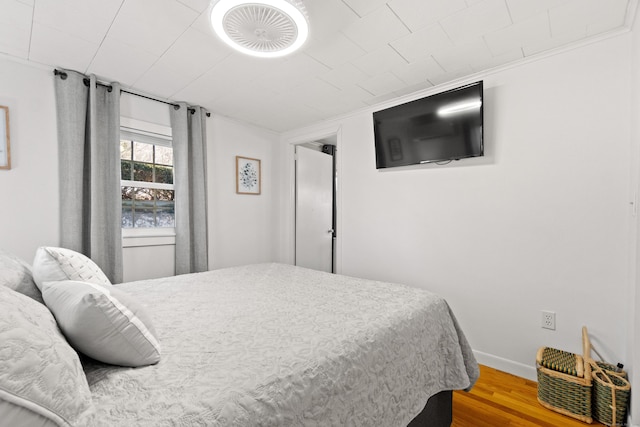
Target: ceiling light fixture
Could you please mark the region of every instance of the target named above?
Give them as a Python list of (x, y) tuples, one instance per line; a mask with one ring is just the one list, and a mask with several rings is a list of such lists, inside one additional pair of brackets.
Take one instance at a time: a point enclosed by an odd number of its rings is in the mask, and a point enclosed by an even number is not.
[(214, 2), (211, 12), (211, 23), (216, 33), (226, 44), (239, 51), (246, 54), (259, 57), (279, 57), (287, 55), (300, 48), (306, 41), (309, 31), (306, 9), (300, 0), (219, 0)]

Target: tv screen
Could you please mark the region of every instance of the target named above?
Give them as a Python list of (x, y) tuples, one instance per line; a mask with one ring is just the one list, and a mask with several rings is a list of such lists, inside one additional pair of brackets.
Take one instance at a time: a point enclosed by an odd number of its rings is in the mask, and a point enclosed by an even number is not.
[(373, 113), (375, 139), (376, 165), (377, 169), (434, 162), (444, 162), (483, 155), (483, 81), (467, 85)]

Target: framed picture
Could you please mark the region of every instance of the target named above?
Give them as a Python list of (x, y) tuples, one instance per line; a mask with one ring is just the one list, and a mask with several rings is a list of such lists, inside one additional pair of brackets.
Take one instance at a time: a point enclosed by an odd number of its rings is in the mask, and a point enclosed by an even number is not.
[(261, 194), (261, 161), (257, 159), (236, 156), (236, 194), (244, 194), (257, 195)]
[(10, 144), (9, 119), (9, 108), (5, 106), (0, 106), (0, 169), (11, 169)]

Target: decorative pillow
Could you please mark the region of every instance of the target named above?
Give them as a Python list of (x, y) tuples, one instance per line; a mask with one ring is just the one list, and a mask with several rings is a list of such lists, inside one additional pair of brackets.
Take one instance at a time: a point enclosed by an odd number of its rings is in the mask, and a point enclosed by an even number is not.
[(68, 344), (58, 328), (52, 315), (46, 307), (30, 298), (1, 285), (0, 288), (0, 424), (4, 425), (2, 421), (18, 426), (45, 425), (65, 426), (76, 425), (89, 425), (89, 420), (93, 413), (91, 394), (78, 355)]
[(111, 287), (111, 282), (102, 271), (93, 261), (84, 255), (69, 249), (52, 247), (42, 247), (37, 250), (33, 263), (33, 274), (34, 280), (39, 289), (42, 291), (42, 283), (50, 281), (55, 281), (76, 280)]
[(41, 293), (33, 279), (31, 268), (27, 263), (11, 254), (0, 250), (0, 286), (5, 286), (30, 297), (39, 302), (44, 304)]
[(54, 315), (63, 333), (74, 348), (88, 356), (102, 362), (124, 366), (142, 366), (157, 363), (160, 358), (160, 346), (149, 317), (141, 305), (130, 296), (112, 286), (108, 288), (90, 283), (75, 281), (62, 281), (60, 282), (45, 282), (43, 286), (44, 301)]

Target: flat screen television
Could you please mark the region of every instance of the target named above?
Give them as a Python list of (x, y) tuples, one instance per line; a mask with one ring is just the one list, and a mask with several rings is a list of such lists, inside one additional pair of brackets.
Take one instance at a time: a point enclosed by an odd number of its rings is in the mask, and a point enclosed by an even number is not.
[(375, 140), (376, 164), (377, 169), (435, 162), (446, 162), (465, 158), (483, 156), (483, 81), (470, 84), (373, 113)]

